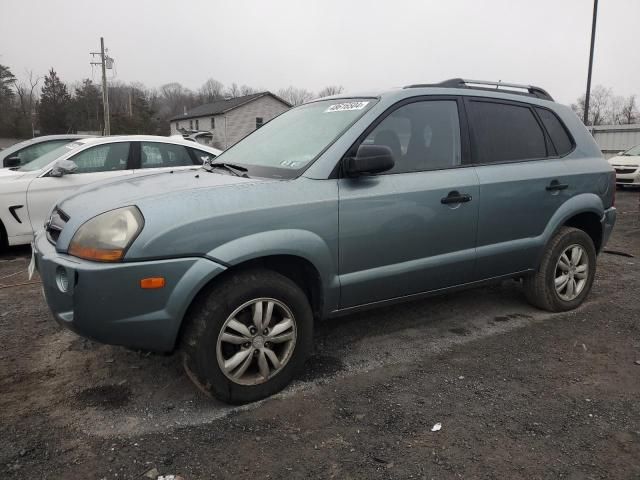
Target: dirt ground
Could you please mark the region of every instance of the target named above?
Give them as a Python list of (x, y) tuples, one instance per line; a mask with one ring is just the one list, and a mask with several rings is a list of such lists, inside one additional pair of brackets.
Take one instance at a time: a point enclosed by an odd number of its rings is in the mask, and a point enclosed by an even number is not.
[(187, 479), (214, 478), (328, 479), (535, 478), (640, 478), (640, 221), (637, 191), (618, 192), (618, 223), (607, 249), (618, 253), (602, 253), (593, 290), (584, 306), (567, 314), (550, 314), (533, 309), (524, 300), (519, 284), (514, 281), (327, 321), (316, 327), (316, 351), (303, 377), (274, 398), (243, 407), (229, 407), (205, 397), (184, 377), (177, 356), (154, 355), (91, 343), (57, 327), (41, 296), (38, 279), (27, 281), (28, 248), (11, 249), (0, 257), (0, 470), (2, 478), (101, 479), (145, 478), (173, 474)]

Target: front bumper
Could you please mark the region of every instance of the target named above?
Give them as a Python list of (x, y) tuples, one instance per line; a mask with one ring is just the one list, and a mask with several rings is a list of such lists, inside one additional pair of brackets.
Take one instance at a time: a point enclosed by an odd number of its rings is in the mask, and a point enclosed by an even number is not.
[(634, 172), (628, 173), (619, 173), (619, 169), (616, 168), (616, 184), (621, 185), (640, 185), (640, 168)]
[(601, 250), (603, 250), (609, 239), (614, 227), (617, 215), (617, 211), (615, 207), (611, 207), (606, 209), (601, 220), (602, 230), (602, 239)]
[[(197, 257), (116, 263), (102, 263), (87, 261), (58, 252), (41, 231), (36, 237), (33, 245), (36, 267), (42, 279), (44, 294), (55, 319), (61, 325), (83, 336), (98, 342), (156, 351), (170, 351), (174, 348), (177, 335), (186, 310), (196, 294), (211, 279), (226, 269), (222, 266), (206, 258)], [(138, 286), (141, 278), (163, 276), (166, 280), (164, 288), (148, 290)], [(67, 275), (68, 285), (65, 292), (64, 284), (59, 278), (62, 272)]]

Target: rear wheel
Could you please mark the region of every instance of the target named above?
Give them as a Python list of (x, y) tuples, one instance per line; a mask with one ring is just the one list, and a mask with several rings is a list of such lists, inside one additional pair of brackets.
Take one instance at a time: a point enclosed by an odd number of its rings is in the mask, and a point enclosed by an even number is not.
[(525, 278), (524, 283), (525, 294), (529, 302), (539, 308), (554, 312), (571, 310), (579, 306), (587, 296), (593, 283), (596, 267), (596, 251), (591, 237), (583, 231), (575, 228), (567, 227), (562, 227), (550, 242), (537, 270), (532, 276)]
[(311, 349), (313, 318), (307, 297), (295, 283), (278, 273), (266, 270), (255, 270), (235, 274), (211, 290), (190, 315), (183, 340), (183, 363), (188, 374), (197, 386), (221, 400), (230, 403), (247, 403), (267, 397), (279, 391), (287, 385), (301, 369)]

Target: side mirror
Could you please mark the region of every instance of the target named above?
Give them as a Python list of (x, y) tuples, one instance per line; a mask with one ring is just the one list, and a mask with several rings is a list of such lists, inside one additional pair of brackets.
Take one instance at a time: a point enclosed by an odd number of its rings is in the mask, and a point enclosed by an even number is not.
[(3, 166), (5, 167), (12, 168), (19, 167), (21, 163), (20, 157), (16, 156), (12, 156), (14, 157), (5, 158), (3, 162)]
[(70, 174), (75, 173), (78, 167), (76, 163), (70, 160), (58, 160), (54, 165), (50, 172), (50, 176), (55, 177), (61, 177), (66, 174)]
[(345, 170), (348, 176), (370, 175), (379, 173), (392, 169), (395, 163), (391, 149), (389, 147), (381, 145), (363, 145), (359, 147), (355, 157), (347, 157), (345, 165)]

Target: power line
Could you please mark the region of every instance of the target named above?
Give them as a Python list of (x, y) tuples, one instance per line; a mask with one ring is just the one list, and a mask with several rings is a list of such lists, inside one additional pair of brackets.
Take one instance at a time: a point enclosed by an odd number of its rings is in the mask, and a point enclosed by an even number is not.
[(90, 62), (91, 65), (100, 65), (102, 69), (102, 83), (103, 97), (104, 119), (104, 135), (106, 136), (110, 135), (110, 117), (109, 110), (108, 91), (106, 70), (113, 68), (114, 59), (105, 54), (104, 40), (101, 36), (100, 41), (101, 47), (99, 52), (90, 52), (93, 60), (97, 55), (100, 60), (99, 62), (93, 61)]
[(591, 39), (589, 61), (587, 83), (585, 101), (584, 112), (584, 116), (583, 120), (584, 124), (588, 126), (589, 103), (590, 97), (591, 83), (594, 49), (596, 26), (597, 14), (598, 0), (594, 0)]

